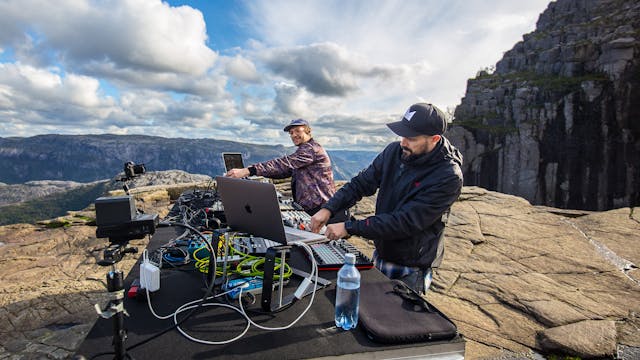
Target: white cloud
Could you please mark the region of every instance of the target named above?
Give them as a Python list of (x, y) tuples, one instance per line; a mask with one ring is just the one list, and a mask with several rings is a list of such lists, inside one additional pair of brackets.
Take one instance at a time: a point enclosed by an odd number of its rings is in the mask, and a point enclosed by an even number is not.
[(225, 68), (228, 75), (236, 79), (249, 83), (260, 83), (260, 77), (253, 62), (241, 56), (236, 56), (228, 60)]
[(88, 63), (109, 63), (116, 69), (131, 69), (152, 72), (171, 72), (198, 75), (204, 74), (217, 58), (217, 54), (206, 45), (206, 27), (201, 13), (187, 6), (173, 8), (159, 0), (91, 1), (65, 1), (45, 2), (33, 0), (14, 0), (0, 4), (0, 12), (7, 15), (1, 23), (10, 31), (2, 38), (3, 43), (18, 44), (23, 42), (27, 34), (34, 38), (34, 44), (28, 53), (33, 58), (49, 57), (46, 52), (53, 50), (58, 61), (81, 67)]
[(283, 83), (279, 83), (275, 85), (276, 94), (274, 106), (274, 111), (277, 113), (281, 113), (293, 116), (294, 117), (306, 117), (310, 112), (306, 102), (308, 96), (304, 90), (299, 88), (294, 85)]
[(5, 111), (12, 107), (16, 112), (22, 109), (38, 112), (42, 111), (44, 116), (53, 106), (60, 109), (68, 107), (68, 111), (75, 111), (82, 112), (81, 108), (93, 108), (98, 109), (103, 106), (110, 106), (113, 101), (109, 98), (100, 98), (98, 92), (99, 84), (98, 80), (90, 77), (74, 74), (68, 74), (64, 77), (49, 69), (42, 69), (18, 63), (12, 64), (0, 64), (0, 88), (2, 88), (1, 103)]
[[(378, 91), (376, 102), (389, 105), (389, 98), (405, 98), (410, 102), (419, 97), (428, 99), (444, 108), (458, 103), (468, 78), (473, 77), (480, 68), (493, 64), (527, 32), (532, 30), (538, 14), (548, 2), (543, 0), (512, 3), (506, 0), (495, 1), (490, 4), (476, 0), (441, 1), (437, 0), (395, 1), (315, 1), (294, 3), (278, 0), (266, 2), (250, 2), (248, 6), (257, 39), (274, 49), (275, 57), (272, 68), (315, 93), (344, 95), (358, 89), (363, 97), (371, 95), (359, 78), (368, 69), (384, 69), (383, 64), (391, 65), (392, 74), (397, 76), (399, 69), (404, 69), (402, 81), (395, 77), (385, 83), (384, 92)], [(312, 53), (310, 44), (333, 44), (331, 48), (315, 49), (317, 54)], [(406, 90), (396, 89), (387, 95), (387, 84), (397, 88), (400, 84), (407, 85)], [(502, 23), (503, 18), (509, 20), (502, 28), (488, 27), (488, 23)], [(380, 89), (380, 82), (372, 82), (368, 85)], [(306, 48), (307, 55), (300, 54)]]
[(233, 49), (211, 49), (202, 12), (187, 6), (173, 7), (159, 0), (64, 0), (53, 2), (33, 0), (0, 0), (0, 136), (22, 136), (48, 132), (69, 133), (139, 133), (164, 136), (209, 137), (250, 142), (291, 144), (281, 127), (294, 116), (311, 120), (315, 137), (331, 148), (380, 147), (395, 137), (384, 125), (396, 119), (412, 102), (429, 101), (444, 109), (458, 103), (465, 91), (466, 82), (477, 70), (493, 64), (530, 30), (548, 0), (531, 0), (526, 2), (465, 0), (343, 1), (331, 0), (295, 2), (280, 0), (242, 2), (234, 22), (253, 37)]
[(344, 95), (349, 92), (357, 89), (354, 73), (358, 68), (350, 60), (346, 50), (332, 43), (325, 43), (291, 48), (274, 48), (264, 53), (261, 58), (271, 70), (277, 74), (293, 80), (305, 87), (311, 92), (321, 95)]
[(334, 43), (316, 43), (304, 46), (271, 48), (262, 52), (259, 57), (271, 71), (278, 75), (294, 81), (316, 95), (333, 96), (346, 96), (360, 89), (359, 82), (366, 79), (374, 79), (388, 81), (398, 81), (410, 74), (428, 69), (429, 65), (425, 62), (418, 64), (403, 64), (399, 65), (389, 64), (372, 64), (361, 54), (351, 52), (341, 46)]
[(108, 79), (124, 88), (129, 88), (152, 89), (162, 91), (172, 91), (181, 93), (185, 93), (214, 98), (225, 96), (226, 92), (225, 88), (227, 80), (225, 76), (220, 75), (213, 72), (199, 76), (194, 76), (187, 74), (181, 74), (166, 72), (161, 73), (142, 71), (131, 69), (120, 69), (114, 68), (112, 63), (93, 63), (85, 66), (86, 70), (95, 75)]

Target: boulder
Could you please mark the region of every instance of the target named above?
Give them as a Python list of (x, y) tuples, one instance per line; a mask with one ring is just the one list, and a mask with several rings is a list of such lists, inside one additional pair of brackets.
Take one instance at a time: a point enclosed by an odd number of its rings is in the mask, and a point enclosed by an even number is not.
[(616, 326), (614, 321), (608, 320), (587, 320), (579, 322), (547, 329), (539, 333), (539, 346), (541, 349), (551, 353), (555, 352), (568, 353), (585, 359), (590, 358), (612, 357), (615, 353), (616, 349)]

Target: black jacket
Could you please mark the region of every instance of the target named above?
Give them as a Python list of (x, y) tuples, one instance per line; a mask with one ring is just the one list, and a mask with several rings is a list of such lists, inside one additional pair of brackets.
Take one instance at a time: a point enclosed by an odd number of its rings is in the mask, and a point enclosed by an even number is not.
[(402, 151), (399, 142), (391, 143), (377, 156), (369, 167), (361, 172), (345, 185), (323, 206), (334, 214), (339, 210), (351, 207), (363, 197), (372, 195), (378, 190), (375, 215), (362, 220), (345, 221), (345, 227), (349, 234), (372, 239), (381, 258), (401, 265), (422, 268), (437, 267), (441, 261), (443, 250), (443, 239), (446, 217), (451, 206), (460, 195), (463, 182), (461, 167), (462, 163), (462, 154), (443, 137), (433, 151), (408, 161), (401, 160)]

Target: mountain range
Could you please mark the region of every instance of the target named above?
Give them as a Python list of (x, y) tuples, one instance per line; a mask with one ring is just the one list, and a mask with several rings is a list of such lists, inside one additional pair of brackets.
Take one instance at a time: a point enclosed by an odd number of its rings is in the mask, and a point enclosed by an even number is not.
[[(293, 153), (295, 147), (285, 147), (281, 145), (261, 145), (211, 139), (166, 138), (154, 136), (134, 135), (107, 135), (41, 135), (23, 138), (16, 137), (0, 138), (0, 181), (9, 184), (17, 184), (37, 180), (60, 180), (82, 182), (90, 182), (103, 179), (109, 179), (122, 170), (125, 162), (132, 161), (138, 164), (145, 164), (146, 171), (181, 170), (194, 174), (216, 176), (225, 173), (221, 152), (241, 152), (246, 165)], [(377, 152), (369, 151), (332, 150), (328, 151), (332, 160), (335, 180), (349, 179), (365, 167), (375, 156)]]

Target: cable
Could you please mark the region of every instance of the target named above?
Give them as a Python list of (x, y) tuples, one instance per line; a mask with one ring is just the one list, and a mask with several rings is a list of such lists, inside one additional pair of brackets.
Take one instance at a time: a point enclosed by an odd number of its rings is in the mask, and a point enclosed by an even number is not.
[[(182, 319), (177, 323), (156, 334), (152, 335), (146, 339), (142, 340), (135, 344), (127, 347), (125, 351), (129, 351), (167, 333), (177, 327), (185, 321), (194, 313), (197, 308), (192, 308), (190, 312)], [(193, 227), (187, 224), (174, 222), (164, 222), (160, 222), (158, 226), (182, 226), (190, 229), (200, 236), (207, 243), (205, 238), (203, 234)], [(207, 289), (206, 293), (203, 297), (203, 301), (210, 297), (213, 292), (215, 281), (216, 276), (214, 271), (213, 274), (213, 278)], [(217, 265), (216, 260), (214, 255), (214, 269), (215, 271)], [(213, 251), (213, 247), (211, 247), (210, 251), (215, 254)], [(147, 296), (149, 299), (149, 294), (147, 291)]]
[[(231, 343), (243, 337), (248, 331), (251, 325), (253, 325), (261, 329), (269, 331), (277, 331), (287, 329), (297, 323), (310, 309), (314, 301), (318, 282), (318, 268), (311, 249), (308, 245), (301, 242), (295, 242), (291, 244), (302, 247), (309, 255), (312, 260), (312, 270), (309, 278), (304, 278), (307, 280), (315, 276), (314, 286), (311, 298), (308, 305), (300, 315), (293, 321), (287, 325), (279, 327), (268, 327), (260, 325), (251, 320), (242, 304), (242, 290), (245, 288), (244, 283), (238, 286), (225, 292), (212, 297), (193, 301), (182, 305), (172, 314), (161, 318), (164, 319), (173, 316), (175, 327), (180, 333), (188, 339), (195, 342), (207, 345), (221, 345)], [(192, 310), (186, 317), (190, 317), (194, 310), (202, 306), (218, 306), (228, 308), (239, 313), (245, 318), (247, 325), (240, 334), (230, 339), (221, 341), (212, 341), (200, 339), (192, 336), (187, 333), (180, 326), (185, 319), (178, 321), (177, 316), (180, 313), (188, 310)], [(240, 286), (240, 291), (238, 300), (239, 304), (239, 308), (229, 304), (219, 303), (205, 303), (204, 301), (228, 294), (238, 288)], [(150, 299), (149, 306), (151, 310)], [(303, 288), (303, 295), (305, 290)]]
[[(311, 249), (308, 245), (301, 242), (294, 242), (291, 244), (301, 247), (306, 250), (312, 260), (312, 271), (309, 277), (313, 277), (315, 273), (314, 288), (309, 303), (303, 312), (293, 321), (289, 324), (285, 326), (272, 328), (263, 326), (256, 323), (247, 315), (242, 305), (242, 301), (239, 301), (240, 309), (251, 325), (253, 325), (261, 329), (265, 330), (274, 331), (288, 329), (300, 320), (309, 310), (314, 301), (315, 295), (317, 289), (318, 277), (318, 271), (317, 264), (314, 257)], [(240, 299), (242, 295), (242, 287), (240, 293)]]
[[(264, 264), (264, 258), (247, 254), (239, 250), (233, 246), (229, 246), (231, 253), (227, 256), (239, 255), (242, 259), (238, 263), (234, 270), (230, 267), (226, 274), (238, 274), (246, 277), (263, 276), (263, 272), (258, 268)], [(192, 257), (195, 261), (194, 267), (200, 271), (207, 274), (209, 258), (209, 256), (199, 257), (198, 253), (204, 248), (199, 248), (193, 252)], [(285, 261), (285, 269), (284, 278), (287, 279), (291, 277), (293, 273), (292, 268)], [(278, 257), (276, 260), (275, 270), (279, 270), (281, 261)], [(274, 275), (274, 279), (279, 279), (279, 274)], [(239, 236), (233, 235), (232, 239), (236, 239)], [(217, 275), (222, 275), (222, 272), (218, 272)]]
[[(228, 344), (237, 340), (243, 337), (248, 331), (251, 325), (249, 320), (247, 316), (239, 309), (229, 304), (221, 303), (202, 303), (198, 305), (193, 305), (193, 304), (202, 300), (197, 300), (183, 305), (177, 309), (173, 316), (176, 327), (179, 332), (188, 339), (192, 341), (208, 345), (217, 345)], [(179, 325), (177, 321), (177, 314), (184, 311), (200, 307), (201, 306), (217, 306), (229, 308), (239, 313), (245, 318), (246, 322), (246, 326), (240, 334), (233, 338), (228, 340), (220, 341), (212, 341), (199, 339), (192, 336), (186, 333)], [(224, 293), (217, 295), (219, 296), (224, 295), (234, 290), (235, 288)]]
[[(316, 261), (312, 251), (308, 245), (301, 242), (293, 242), (292, 245), (300, 246), (308, 253), (312, 263), (311, 273), (309, 277), (304, 279), (303, 282), (308, 281), (315, 276), (314, 286), (309, 303), (303, 311), (297, 318), (287, 325), (278, 327), (268, 327), (257, 324), (250, 318), (243, 306), (242, 302), (242, 298), (244, 286), (240, 287), (240, 291), (238, 300), (239, 304), (239, 308), (229, 304), (221, 303), (209, 303), (205, 301), (230, 293), (238, 287), (231, 289), (226, 292), (212, 296), (216, 275), (218, 274), (217, 267), (217, 258), (215, 250), (212, 244), (208, 242), (205, 236), (199, 231), (192, 226), (184, 223), (170, 222), (161, 222), (158, 226), (182, 226), (193, 231), (204, 240), (204, 242), (209, 248), (210, 254), (214, 254), (213, 275), (211, 283), (207, 285), (207, 290), (203, 298), (186, 303), (177, 308), (174, 312), (168, 315), (160, 315), (156, 314), (151, 304), (150, 293), (146, 288), (147, 302), (150, 310), (155, 317), (162, 320), (173, 317), (174, 321), (174, 325), (131, 346), (127, 347), (127, 351), (131, 350), (148, 342), (162, 335), (175, 328), (184, 336), (188, 339), (195, 342), (211, 345), (219, 345), (231, 343), (243, 337), (248, 331), (251, 325), (267, 331), (276, 331), (290, 328), (300, 320), (310, 309), (314, 301), (318, 283), (318, 269)], [(218, 306), (232, 309), (242, 315), (246, 320), (247, 324), (241, 333), (233, 338), (222, 341), (209, 341), (196, 338), (186, 333), (180, 326), (182, 324), (193, 315), (196, 309), (203, 306)], [(197, 258), (196, 253), (205, 247), (201, 247), (195, 251), (192, 256), (196, 261), (195, 265), (202, 273), (205, 265), (208, 271), (209, 263), (203, 258)], [(251, 264), (251, 272), (257, 271), (257, 266), (261, 263), (259, 258), (245, 254), (230, 246), (231, 251), (245, 256), (245, 261), (248, 257), (255, 261)], [(189, 311), (185, 317), (178, 321), (177, 314)], [(287, 273), (292, 272), (291, 268), (285, 263), (284, 265)], [(307, 288), (303, 288), (300, 298), (305, 294)], [(235, 271), (242, 271), (239, 263)], [(297, 297), (293, 298), (292, 303), (296, 301)]]

